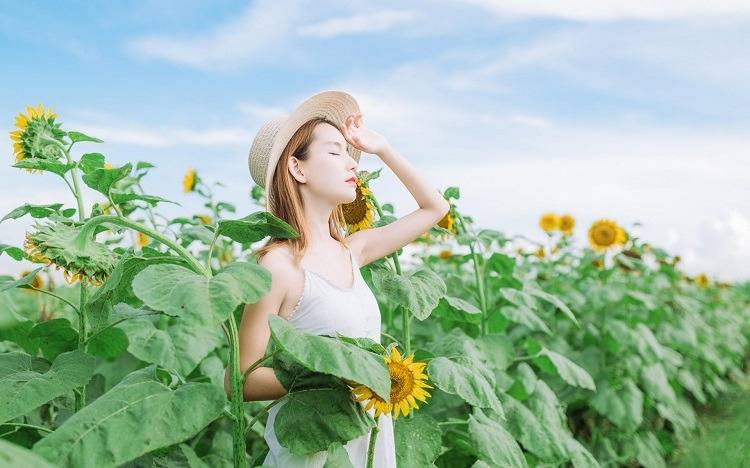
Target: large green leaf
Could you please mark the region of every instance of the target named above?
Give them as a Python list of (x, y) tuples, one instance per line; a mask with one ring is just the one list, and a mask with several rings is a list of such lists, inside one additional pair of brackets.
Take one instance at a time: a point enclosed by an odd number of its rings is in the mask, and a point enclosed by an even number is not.
[(30, 450), (2, 439), (0, 439), (0, 466), (7, 468), (55, 468), (57, 465), (51, 463), (42, 457)]
[(52, 360), (56, 358), (59, 354), (76, 349), (78, 341), (78, 332), (73, 328), (68, 320), (64, 318), (58, 318), (37, 323), (31, 330), (29, 337), (40, 347), (45, 358)]
[(442, 278), (436, 273), (428, 268), (420, 267), (414, 271), (399, 275), (383, 269), (373, 270), (373, 282), (377, 288), (385, 293), (395, 303), (406, 308), (419, 320), (426, 320), (437, 306), (439, 301), (446, 293), (447, 288)]
[(3, 217), (0, 221), (1, 222), (7, 219), (17, 219), (29, 213), (34, 218), (46, 218), (51, 215), (60, 213), (60, 209), (63, 205), (62, 203), (58, 203), (45, 205), (37, 205), (26, 203), (12, 210)]
[(292, 226), (267, 211), (258, 211), (238, 220), (223, 220), (218, 222), (218, 234), (228, 237), (233, 240), (240, 243), (249, 243), (256, 242), (269, 235), (275, 238), (295, 238), (299, 236)]
[(620, 388), (615, 388), (605, 381), (601, 382), (597, 389), (597, 393), (591, 401), (591, 406), (602, 415), (607, 418), (620, 428), (627, 430), (633, 431), (643, 422), (643, 393), (631, 379), (625, 379)]
[(49, 460), (66, 467), (114, 467), (132, 460), (145, 453), (180, 442), (195, 434), (221, 414), (226, 403), (226, 397), (223, 390), (209, 383), (188, 383), (173, 390), (155, 379), (155, 366), (150, 366), (132, 373), (109, 391), (65, 421), (59, 428), (35, 444), (33, 450)]
[[(169, 317), (165, 320), (157, 316), (149, 316), (143, 311), (122, 303), (114, 307), (113, 318), (131, 316), (115, 326), (124, 331), (127, 336), (129, 353), (143, 361), (160, 365), (166, 368), (175, 370), (186, 376), (214, 349), (222, 343), (224, 338), (217, 323), (211, 316), (192, 310), (180, 317)], [(166, 321), (161, 328), (159, 322)]]
[(57, 397), (87, 383), (91, 377), (94, 369), (94, 358), (82, 352), (77, 350), (61, 354), (50, 364), (45, 359), (33, 357), (23, 353), (10, 353), (0, 354), (0, 394), (4, 396), (0, 400), (0, 422), (4, 422), (24, 414)]
[(669, 404), (676, 402), (676, 395), (667, 378), (666, 372), (661, 364), (656, 363), (642, 368), (641, 375), (643, 386), (647, 394), (657, 401)]
[(228, 265), (212, 278), (208, 278), (181, 266), (166, 264), (149, 265), (136, 275), (133, 281), (133, 291), (147, 306), (174, 316), (181, 316), (187, 313), (207, 314), (221, 321), (226, 320), (229, 316), (240, 304), (257, 302), (270, 288), (271, 276), (269, 271), (259, 265), (243, 262), (235, 262)]
[(511, 434), (499, 423), (487, 416), (480, 410), (475, 410), (474, 414), (470, 415), (468, 427), (476, 450), (480, 459), (494, 466), (513, 468), (520, 467), (524, 468), (528, 466), (521, 449)]
[(541, 459), (550, 462), (566, 459), (567, 451), (564, 444), (565, 434), (561, 434), (556, 430), (556, 426), (552, 426), (540, 418), (526, 406), (512, 397), (501, 394), (506, 416), (506, 428), (526, 449)]
[(540, 331), (551, 335), (551, 331), (545, 322), (530, 308), (524, 305), (518, 305), (514, 306), (510, 305), (505, 305), (500, 308), (500, 313), (505, 316), (509, 320), (523, 325), (534, 331)]
[(501, 414), (503, 410), (495, 391), (495, 377), (481, 362), (462, 357), (447, 358), (442, 356), (430, 360), (427, 368), (430, 379), (438, 388), (448, 393), (457, 395), (473, 406), (484, 408), (490, 408)]
[(332, 337), (313, 335), (298, 330), (284, 319), (274, 314), (269, 314), (269, 323), (272, 338), (277, 346), (285, 351), (298, 362), (310, 370), (329, 374), (367, 386), (383, 399), (390, 401), (390, 374), (382, 356), (364, 350), (358, 346)]
[(534, 359), (534, 363), (547, 372), (560, 375), (559, 376), (568, 384), (591, 390), (597, 390), (592, 377), (587, 371), (564, 356), (548, 349), (544, 348), (540, 351), (540, 356)]
[(104, 167), (93, 169), (83, 174), (82, 179), (89, 187), (109, 197), (109, 192), (112, 186), (118, 181), (128, 176), (132, 169), (132, 163), (126, 163), (126, 164), (118, 168), (109, 169)]
[(435, 467), (434, 462), (440, 454), (442, 445), (442, 432), (437, 421), (427, 414), (420, 412), (409, 418), (397, 418), (394, 423), (394, 436), (396, 445), (397, 465), (401, 468), (412, 468)]
[(274, 423), (274, 430), (280, 444), (296, 454), (310, 454), (327, 449), (332, 442), (344, 443), (366, 433), (376, 425), (374, 419), (365, 412), (361, 404), (355, 401), (347, 387), (343, 386), (338, 388), (308, 389), (289, 393), (277, 414)]
[(570, 319), (575, 324), (580, 326), (578, 321), (574, 314), (562, 300), (558, 297), (552, 294), (550, 294), (542, 290), (537, 287), (529, 287), (528, 282), (526, 291), (532, 295), (548, 302), (552, 304), (557, 308), (563, 312), (566, 317)]

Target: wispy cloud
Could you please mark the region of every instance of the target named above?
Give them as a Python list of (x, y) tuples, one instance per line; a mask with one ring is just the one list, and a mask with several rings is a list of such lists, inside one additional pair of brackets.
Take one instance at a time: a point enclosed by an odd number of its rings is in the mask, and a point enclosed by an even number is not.
[(282, 50), (301, 11), (299, 0), (257, 0), (250, 5), (235, 19), (229, 20), (208, 32), (189, 36), (152, 35), (131, 40), (126, 46), (127, 50), (137, 56), (150, 57), (202, 69), (231, 68), (250, 62), (263, 62), (277, 54)]
[(604, 21), (629, 19), (652, 20), (663, 20), (715, 16), (750, 15), (750, 3), (743, 0), (718, 0), (709, 2), (700, 0), (672, 0), (650, 1), (614, 0), (463, 0), (465, 4), (475, 5), (501, 16), (510, 18), (529, 17), (550, 17), (584, 21)]
[(302, 27), (299, 31), (299, 35), (326, 38), (332, 38), (344, 35), (363, 34), (387, 31), (395, 27), (414, 21), (418, 16), (414, 11), (398, 10), (385, 10), (376, 12), (358, 14), (350, 16), (329, 19)]
[(74, 128), (87, 134), (94, 135), (108, 143), (124, 144), (136, 147), (155, 148), (167, 148), (187, 146), (241, 146), (248, 145), (252, 137), (251, 133), (246, 128), (230, 127), (223, 127), (211, 129), (201, 129), (170, 127), (154, 128), (132, 123), (123, 123), (115, 125), (103, 125), (94, 123), (78, 122), (72, 122), (69, 128)]

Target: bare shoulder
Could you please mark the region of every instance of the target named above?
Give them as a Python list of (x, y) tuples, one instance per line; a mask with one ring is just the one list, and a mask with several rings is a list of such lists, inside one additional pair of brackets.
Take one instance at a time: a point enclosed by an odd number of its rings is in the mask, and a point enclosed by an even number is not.
[(271, 273), (271, 290), (269, 294), (278, 298), (281, 302), (279, 306), (279, 315), (286, 317), (291, 310), (292, 298), (298, 296), (302, 287), (302, 281), (299, 268), (294, 265), (291, 251), (285, 246), (278, 246), (267, 252), (257, 263), (262, 266)]

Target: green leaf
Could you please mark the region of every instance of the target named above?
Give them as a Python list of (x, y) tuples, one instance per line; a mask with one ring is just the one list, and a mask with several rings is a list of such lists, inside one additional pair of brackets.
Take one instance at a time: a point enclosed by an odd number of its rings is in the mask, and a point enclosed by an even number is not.
[(7, 219), (17, 219), (29, 213), (34, 218), (46, 218), (54, 214), (59, 214), (60, 209), (63, 205), (62, 203), (58, 203), (45, 205), (35, 205), (26, 203), (12, 210), (1, 219), (0, 222), (1, 222)]
[(275, 238), (296, 238), (300, 235), (293, 227), (279, 218), (266, 211), (258, 211), (238, 220), (223, 220), (218, 222), (218, 233), (235, 241), (241, 243), (249, 243), (256, 242), (270, 235)]
[(474, 414), (470, 415), (468, 427), (479, 458), (492, 465), (513, 468), (520, 467), (524, 468), (528, 466), (521, 449), (513, 437), (502, 425), (486, 416), (481, 410), (475, 410)]
[(445, 296), (447, 288), (441, 277), (433, 271), (423, 266), (413, 271), (400, 275), (394, 274), (386, 270), (373, 270), (372, 278), (376, 288), (384, 292), (395, 303), (406, 308), (419, 320), (426, 320), (437, 306), (441, 297)]
[(145, 453), (181, 442), (199, 431), (221, 414), (226, 403), (224, 390), (209, 383), (188, 383), (173, 390), (154, 379), (155, 367), (150, 366), (131, 373), (112, 389), (66, 420), (59, 428), (36, 443), (32, 449), (47, 459), (65, 467), (91, 466), (102, 467), (115, 467), (134, 459)]
[(357, 346), (332, 337), (313, 335), (298, 330), (284, 319), (274, 314), (269, 314), (269, 324), (272, 338), (277, 346), (287, 352), (298, 362), (310, 370), (329, 374), (365, 385), (386, 401), (390, 401), (390, 374), (384, 360), (383, 356), (363, 350)]
[(129, 344), (127, 335), (122, 329), (114, 327), (109, 327), (91, 337), (87, 345), (86, 351), (91, 354), (107, 359), (111, 359), (118, 356), (127, 349)]
[(24, 254), (23, 250), (17, 247), (6, 244), (0, 243), (0, 255), (3, 253), (13, 258), (14, 260), (19, 261), (23, 259)]
[(211, 279), (178, 265), (160, 264), (148, 266), (135, 276), (132, 283), (133, 291), (142, 301), (152, 308), (173, 316), (180, 316), (186, 313), (194, 313), (207, 314), (219, 321), (224, 321), (242, 303), (255, 303), (270, 290), (271, 275), (266, 269), (258, 265), (244, 262), (234, 262), (228, 265)]
[(25, 448), (2, 439), (0, 439), (0, 466), (8, 468), (55, 468), (56, 466), (32, 451)]
[(522, 362), (518, 366), (516, 370), (516, 374), (514, 383), (507, 391), (508, 394), (521, 401), (528, 399), (535, 391), (537, 379), (536, 375), (531, 367), (527, 364)]
[(500, 313), (509, 320), (523, 325), (534, 331), (540, 331), (545, 333), (551, 335), (551, 331), (544, 321), (539, 317), (535, 313), (531, 308), (523, 305), (511, 306), (507, 305), (500, 308)]
[(394, 423), (394, 435), (396, 446), (397, 465), (401, 468), (412, 468), (435, 467), (434, 462), (441, 453), (442, 432), (437, 421), (426, 413), (416, 413), (410, 418), (397, 418)]
[(326, 388), (322, 389), (310, 389), (289, 393), (279, 410), (274, 421), (274, 430), (280, 444), (295, 454), (309, 454), (325, 450), (334, 442), (344, 443), (368, 432), (375, 424), (373, 418), (364, 411), (361, 404), (353, 400), (351, 393), (347, 388)]
[(591, 375), (584, 369), (573, 362), (566, 357), (544, 347), (540, 352), (540, 356), (534, 359), (534, 363), (547, 372), (551, 370), (562, 378), (568, 384), (595, 391), (596, 387)]
[(332, 442), (327, 449), (327, 457), (323, 468), (354, 468), (348, 455), (348, 453), (344, 447), (340, 442)]
[(82, 179), (86, 185), (108, 197), (112, 186), (118, 181), (128, 176), (132, 169), (132, 163), (127, 163), (119, 168), (108, 169), (103, 167), (91, 170), (91, 171), (83, 174)]
[(563, 312), (572, 322), (580, 327), (580, 325), (577, 319), (573, 313), (563, 301), (556, 296), (548, 293), (542, 290), (535, 287), (528, 287), (528, 283), (526, 291), (532, 295), (548, 302), (552, 304), (557, 308)]
[(37, 323), (32, 329), (29, 336), (40, 347), (45, 358), (52, 360), (62, 353), (76, 349), (78, 344), (78, 334), (77, 330), (73, 329), (69, 321), (64, 318), (59, 318)]
[(191, 311), (180, 317), (169, 317), (163, 329), (157, 326), (157, 322), (164, 319), (153, 316), (142, 316), (147, 311), (142, 311), (125, 304), (118, 304), (114, 310), (114, 315), (122, 317), (128, 315), (132, 317), (115, 326), (124, 331), (128, 339), (127, 351), (140, 360), (150, 363), (158, 364), (168, 369), (175, 370), (186, 376), (214, 349), (222, 344), (224, 338), (215, 319), (209, 315), (196, 311)]
[(643, 367), (641, 371), (641, 377), (644, 388), (649, 396), (651, 396), (654, 400), (669, 404), (676, 402), (676, 395), (673, 388), (669, 383), (663, 367), (659, 362)]
[(81, 156), (79, 160), (78, 165), (81, 170), (84, 174), (92, 171), (96, 169), (103, 168), (105, 164), (105, 156), (100, 153), (86, 153)]
[(97, 138), (89, 136), (83, 133), (74, 131), (67, 131), (67, 135), (73, 143), (82, 142), (91, 142), (102, 143), (103, 141)]
[(502, 407), (494, 390), (495, 384), (495, 377), (481, 362), (463, 357), (446, 358), (442, 356), (430, 360), (427, 367), (430, 380), (440, 389), (448, 393), (457, 395), (473, 406), (485, 408), (491, 408), (502, 415)]
[(45, 267), (38, 267), (17, 280), (11, 280), (12, 276), (7, 280), (0, 280), (0, 292), (7, 291), (17, 287), (25, 289), (32, 289), (31, 285), (37, 273)]
[(596, 395), (591, 400), (591, 406), (603, 416), (607, 418), (622, 429), (634, 432), (643, 421), (643, 393), (631, 379), (625, 379), (622, 384), (622, 388), (615, 388), (606, 381), (602, 381), (598, 386)]
[(0, 354), (0, 394), (4, 396), (0, 401), (0, 422), (4, 422), (20, 416), (65, 393), (88, 382), (94, 370), (94, 358), (82, 352), (76, 350), (61, 354), (50, 365), (48, 361), (22, 353), (10, 353)]
[(567, 457), (567, 451), (562, 442), (562, 437), (554, 428), (545, 421), (541, 419), (529, 408), (511, 396), (501, 395), (506, 417), (505, 427), (526, 449), (541, 459), (550, 462), (558, 461)]
[(65, 163), (60, 161), (41, 158), (25, 158), (12, 165), (12, 167), (25, 169), (40, 170), (54, 173), (58, 175), (62, 176), (76, 166), (75, 163)]
[(131, 192), (124, 192), (116, 190), (112, 190), (111, 195), (113, 202), (118, 205), (135, 200), (143, 201), (153, 207), (162, 202), (172, 203), (182, 207), (180, 203), (157, 196), (154, 195), (142, 194)]

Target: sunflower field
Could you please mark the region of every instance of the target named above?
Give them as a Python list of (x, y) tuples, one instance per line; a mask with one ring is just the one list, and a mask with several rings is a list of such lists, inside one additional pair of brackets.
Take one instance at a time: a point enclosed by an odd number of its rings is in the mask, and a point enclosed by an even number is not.
[[(288, 224), (261, 209), (236, 216), (237, 206), (217, 199), (214, 187), (189, 167), (182, 182), (184, 195), (204, 199), (206, 212), (167, 218), (158, 209), (172, 201), (144, 191), (141, 181), (154, 166), (145, 160), (114, 167), (96, 149), (102, 140), (62, 127), (53, 111), (39, 106), (18, 115), (11, 137), (16, 168), (25, 169), (30, 184), (41, 174), (70, 188), (70, 200), (41, 205), (23, 204), (3, 216), (1, 224), (28, 216), (34, 219), (22, 246), (0, 244), (0, 255), (40, 265), (17, 276), (0, 275), (0, 465), (12, 467), (260, 467), (267, 449), (263, 436), (268, 408), (285, 401), (275, 420), (279, 442), (297, 454), (327, 451), (326, 467), (352, 466), (343, 447), (346, 442), (369, 432), (376, 441), (376, 419), (386, 413), (394, 417), (398, 467), (530, 467), (665, 466), (676, 449), (699, 427), (695, 409), (711, 403), (746, 373), (750, 344), (750, 284), (719, 283), (702, 274), (691, 278), (679, 268), (679, 257), (639, 239), (615, 221), (604, 217), (586, 228), (587, 246), (575, 244), (576, 220), (571, 214), (542, 213), (538, 242), (479, 227), (460, 207), (460, 189), (452, 186), (442, 192), (452, 207), (446, 217), (411, 245), (421, 254), (406, 258), (402, 250), (366, 266), (361, 271), (377, 298), (383, 318), (383, 343), (357, 337), (308, 335), (273, 314), (269, 320), (271, 335), (266, 355), (247, 369), (240, 369), (237, 328), (244, 304), (257, 301), (270, 290), (270, 273), (255, 262), (252, 253), (268, 236), (288, 239), (299, 235)], [(349, 232), (385, 225), (394, 220), (394, 205), (378, 200), (378, 171), (358, 173), (357, 200), (342, 207)], [(243, 401), (241, 390), (246, 375), (258, 366), (270, 366), (289, 393), (276, 401)], [(263, 207), (263, 190), (254, 186), (248, 204)], [(84, 200), (84, 185), (98, 194), (98, 200)], [(225, 368), (230, 370), (231, 393), (224, 390)], [(66, 283), (56, 284), (52, 269), (61, 271)]]

